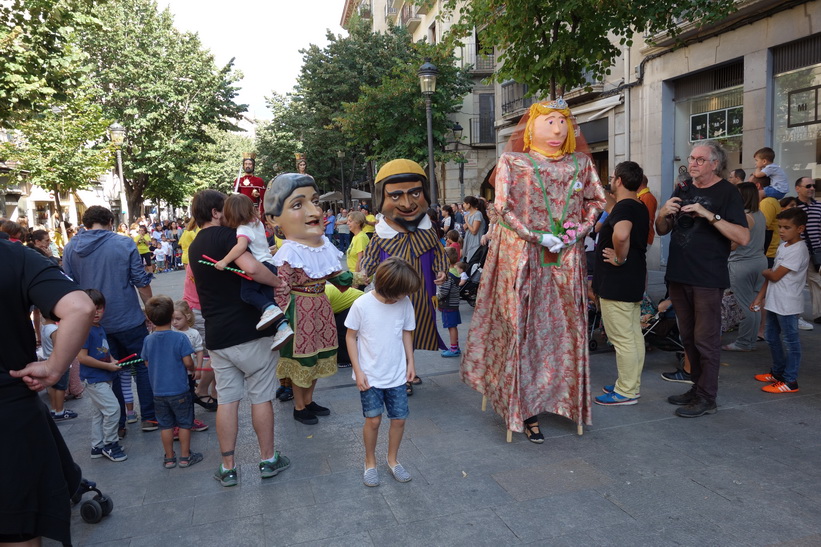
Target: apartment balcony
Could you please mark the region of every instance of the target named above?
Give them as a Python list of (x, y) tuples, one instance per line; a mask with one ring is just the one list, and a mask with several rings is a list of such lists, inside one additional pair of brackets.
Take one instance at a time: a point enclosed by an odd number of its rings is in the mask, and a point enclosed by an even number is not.
[(429, 0), (429, 1), (423, 3), (417, 7), (417, 12), (419, 15), (423, 15), (427, 14), (434, 4), (433, 0)]
[(469, 45), (462, 49), (461, 66), (464, 68), (470, 66), (471, 72), (478, 75), (482, 74), (489, 75), (493, 73), (495, 68), (495, 54), (482, 54), (476, 53), (475, 46)]
[(373, 18), (373, 8), (371, 0), (363, 0), (358, 7), (358, 12), (360, 17), (364, 19), (368, 19), (369, 20)]
[(506, 118), (512, 117), (523, 114), (525, 110), (529, 108), (534, 101), (533, 97), (526, 96), (528, 89), (526, 84), (522, 84), (512, 81), (501, 84), (501, 106), (502, 116)]
[(604, 85), (603, 81), (594, 79), (592, 75), (588, 70), (584, 74), (585, 83), (570, 90), (564, 93), (564, 98), (571, 104), (583, 102), (591, 99), (601, 94), (604, 90)]
[(470, 119), (469, 124), (470, 129), (469, 142), (472, 147), (494, 147), (496, 138), (495, 135), (494, 119), (492, 115), (488, 115)]
[(417, 6), (405, 4), (402, 8), (400, 16), (400, 25), (407, 28), (412, 33), (416, 30), (421, 23), (421, 18), (419, 15)]

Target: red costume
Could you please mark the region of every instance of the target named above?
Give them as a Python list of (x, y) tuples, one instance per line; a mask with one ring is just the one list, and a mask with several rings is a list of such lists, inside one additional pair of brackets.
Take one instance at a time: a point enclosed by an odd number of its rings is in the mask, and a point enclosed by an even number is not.
[[(235, 178), (234, 192), (243, 194), (249, 197), (253, 203), (259, 207), (260, 214), (264, 215), (263, 201), (265, 192), (265, 183), (263, 179), (250, 174), (246, 174), (236, 179)], [(255, 196), (255, 189), (257, 192)]]

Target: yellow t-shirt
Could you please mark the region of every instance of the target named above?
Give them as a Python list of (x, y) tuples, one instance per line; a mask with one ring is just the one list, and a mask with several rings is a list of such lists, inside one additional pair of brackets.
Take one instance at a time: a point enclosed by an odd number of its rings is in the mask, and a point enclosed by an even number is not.
[(364, 292), (352, 287), (349, 288), (343, 292), (330, 283), (325, 283), (325, 293), (330, 302), (334, 314), (335, 314), (350, 308), (355, 300), (364, 294)]
[(182, 250), (182, 254), (181, 258), (182, 264), (189, 264), (188, 252), (188, 248), (195, 238), (200, 228), (195, 226), (193, 230), (185, 230), (179, 240), (178, 244)]
[(776, 216), (780, 213), (781, 209), (779, 202), (774, 198), (770, 197), (766, 197), (759, 203), (759, 208), (765, 217), (767, 224), (766, 230), (773, 230), (773, 235), (770, 244), (765, 254), (770, 258), (774, 258), (777, 250), (781, 242), (778, 232), (778, 224)]
[(364, 252), (367, 247), (370, 240), (369, 239), (363, 230), (359, 234), (354, 235), (347, 250), (347, 264), (350, 271), (355, 273), (357, 262), (357, 256), (359, 252)]
[(376, 217), (372, 214), (368, 214), (365, 218), (366, 218), (366, 224), (363, 226), (362, 231), (364, 233), (371, 233), (375, 232), (375, 227), (367, 223), (372, 222), (375, 226), (376, 221)]
[(149, 245), (151, 242), (151, 238), (149, 234), (142, 235), (138, 235), (133, 237), (133, 239), (137, 245), (138, 253), (142, 255), (150, 252)]

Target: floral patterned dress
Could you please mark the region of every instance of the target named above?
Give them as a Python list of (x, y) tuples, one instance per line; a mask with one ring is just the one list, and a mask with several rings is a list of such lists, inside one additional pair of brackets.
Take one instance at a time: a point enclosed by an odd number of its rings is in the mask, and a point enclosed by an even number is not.
[[(554, 160), (532, 151), (528, 153), (505, 153), (499, 160), (496, 179), (496, 220), (461, 365), (461, 377), (466, 384), (484, 394), (512, 431), (522, 432), (525, 419), (543, 412), (558, 414), (580, 424), (590, 424), (589, 360), (587, 344), (586, 271), (583, 238), (592, 228), (605, 200), (603, 189), (591, 160), (584, 154), (571, 154)], [(579, 242), (555, 255), (540, 244), (541, 234), (550, 233), (556, 221), (578, 224)]]
[(290, 378), (298, 387), (309, 388), (314, 380), (335, 374), (337, 370), (337, 334), (333, 311), (324, 291), (326, 280), (330, 280), (335, 284), (350, 286), (351, 276), (349, 272), (339, 275), (341, 252), (333, 246), (324, 236), (324, 245), (317, 248), (286, 240), (273, 258), (278, 270), (278, 277), (284, 283), (275, 289), (276, 304), (285, 311), (286, 317), (294, 332), (294, 338), (280, 349), (280, 359), (277, 368), (277, 378)]

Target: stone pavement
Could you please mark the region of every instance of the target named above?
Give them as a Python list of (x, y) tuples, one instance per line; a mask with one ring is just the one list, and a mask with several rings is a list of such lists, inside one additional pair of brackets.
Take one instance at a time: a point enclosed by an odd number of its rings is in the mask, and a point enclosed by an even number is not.
[[(593, 424), (577, 437), (575, 423), (547, 414), (539, 419), (547, 442), (537, 446), (518, 433), (506, 444), (504, 423), (493, 411), (480, 411), (481, 397), (458, 380), (458, 359), (443, 359), (432, 352), (416, 352), (422, 383), (410, 400), (411, 412), (399, 457), (414, 479), (403, 485), (390, 478), (385, 463), (387, 419), (383, 424), (378, 452), (381, 485), (375, 489), (363, 486), (362, 418), (358, 394), (348, 368), (319, 383), (314, 398), (333, 412), (313, 427), (292, 420), (292, 404), (275, 402), (277, 447), (293, 461), (290, 470), (262, 482), (257, 469), (258, 453), (246, 403), (242, 403), (238, 456), (240, 485), (225, 489), (210, 477), (220, 461), (214, 428), (215, 415), (197, 407), (197, 416), (211, 426), (207, 432), (193, 434), (192, 446), (206, 456), (204, 462), (188, 469), (162, 470), (159, 432), (144, 433), (133, 423), (123, 444), (129, 458), (123, 463), (89, 459), (88, 399), (67, 402), (81, 417), (59, 425), (83, 472), (114, 500), (114, 512), (97, 525), (85, 524), (74, 508), (72, 536), (76, 545), (517, 545), (821, 545), (821, 456), (821, 376), (818, 355), (821, 351), (821, 327), (800, 334), (804, 354), (799, 394), (764, 394), (752, 375), (769, 370), (769, 353), (764, 342), (752, 353), (723, 353), (718, 413), (696, 419), (676, 418), (665, 397), (686, 391), (689, 386), (662, 381), (659, 373), (674, 370), (674, 354), (656, 350), (648, 352), (639, 405), (609, 408), (593, 405)], [(592, 393), (615, 378), (614, 353), (603, 351), (591, 355)], [(181, 295), (182, 272), (160, 275), (153, 285), (155, 294)], [(651, 272), (651, 294), (657, 298), (663, 290), (660, 272)], [(463, 303), (463, 341), (472, 310)]]

